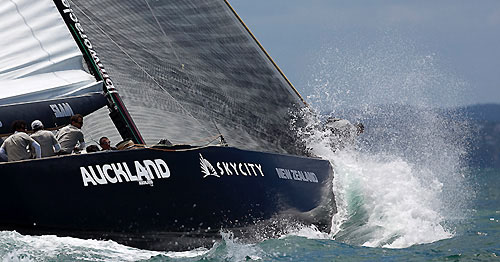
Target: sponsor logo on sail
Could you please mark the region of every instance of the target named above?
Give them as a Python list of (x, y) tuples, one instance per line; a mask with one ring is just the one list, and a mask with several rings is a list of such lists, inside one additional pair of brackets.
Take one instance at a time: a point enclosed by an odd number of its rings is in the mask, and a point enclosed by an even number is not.
[(111, 91), (115, 92), (113, 83), (106, 71), (98, 56), (96, 52), (93, 48), (93, 46), (87, 35), (86, 35), (82, 26), (70, 5), (68, 0), (60, 0), (61, 4), (65, 7), (61, 12), (68, 17), (74, 24), (74, 30), (76, 30), (80, 40), (87, 49), (93, 61), (104, 81), (106, 86), (107, 90), (111, 92)]
[(301, 181), (314, 183), (318, 183), (318, 179), (315, 173), (296, 170), (287, 169), (281, 168), (276, 168), (276, 171), (279, 178), (289, 180)]
[(69, 103), (60, 103), (58, 104), (52, 104), (48, 106), (52, 109), (52, 110), (57, 118), (64, 117), (66, 117), (74, 115), (73, 111)]
[(134, 168), (131, 170), (126, 162), (105, 164), (101, 165), (86, 166), (81, 166), (80, 168), (83, 184), (85, 187), (90, 186), (104, 185), (110, 183), (114, 184), (114, 183), (137, 182), (141, 185), (148, 185), (153, 186), (153, 179), (165, 179), (170, 177), (170, 171), (168, 166), (164, 160), (160, 159), (150, 160), (134, 161)]
[(201, 172), (204, 174), (203, 177), (204, 178), (211, 176), (217, 177), (219, 178), (223, 176), (234, 176), (263, 177), (264, 173), (260, 164), (244, 162), (223, 162), (221, 161), (216, 163), (216, 168), (206, 159), (204, 158), (202, 154), (199, 154), (200, 158), (200, 162)]

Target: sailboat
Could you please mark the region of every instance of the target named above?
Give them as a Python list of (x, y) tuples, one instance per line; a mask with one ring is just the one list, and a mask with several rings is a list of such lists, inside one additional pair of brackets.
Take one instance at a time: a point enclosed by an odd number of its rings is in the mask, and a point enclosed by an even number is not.
[(219, 238), (221, 230), (228, 230), (247, 239), (271, 236), (295, 225), (314, 225), (324, 231), (329, 231), (332, 215), (336, 212), (332, 189), (333, 169), (328, 161), (305, 155), (289, 124), (295, 112), (307, 106), (302, 98), (226, 0), (119, 0), (2, 0), (0, 6), (0, 134), (5, 137), (11, 133), (10, 124), (16, 120), (41, 120), (47, 129), (56, 130), (68, 124), (70, 116), (77, 114), (85, 115), (84, 134), (88, 144), (104, 135), (117, 142), (124, 141), (134, 145), (120, 150), (68, 155), (0, 163), (0, 196), (4, 201), (0, 207), (0, 229), (17, 231), (24, 234), (51, 234), (83, 238), (110, 239), (129, 246), (154, 250), (182, 250), (211, 245)]

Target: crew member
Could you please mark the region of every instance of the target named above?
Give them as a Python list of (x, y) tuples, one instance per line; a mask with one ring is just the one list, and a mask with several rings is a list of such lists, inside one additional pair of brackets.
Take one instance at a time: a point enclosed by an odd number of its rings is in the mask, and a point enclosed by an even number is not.
[(83, 125), (83, 116), (79, 114), (75, 114), (70, 119), (70, 124), (60, 129), (56, 137), (61, 147), (60, 154), (70, 154), (74, 151), (75, 152), (79, 152), (85, 148), (84, 136), (81, 130), (80, 130)]
[(15, 161), (23, 160), (32, 158), (32, 150), (34, 150), (34, 154), (36, 158), (41, 158), (41, 150), (40, 146), (36, 141), (26, 134), (27, 126), (25, 121), (21, 120), (17, 120), (12, 123), (12, 130), (15, 134), (10, 135), (4, 142), (0, 148), (0, 156), (10, 162)]
[(361, 123), (354, 125), (349, 121), (345, 119), (342, 119), (330, 117), (327, 120), (324, 126), (325, 130), (329, 130), (331, 132), (330, 139), (330, 145), (334, 151), (345, 148), (346, 147), (355, 145), (356, 137), (364, 132), (364, 125)]
[(60, 145), (52, 132), (44, 129), (43, 123), (39, 120), (36, 120), (31, 123), (32, 130), (35, 132), (31, 136), (34, 140), (40, 144), (41, 150), (41, 157), (48, 157), (56, 155), (60, 149)]
[(88, 147), (87, 145), (85, 152), (87, 153), (91, 153), (100, 151), (98, 146), (96, 145), (89, 145)]
[(106, 137), (101, 137), (99, 140), (99, 144), (102, 150), (102, 151), (111, 150), (117, 150), (117, 148), (111, 146), (110, 143), (111, 143), (109, 139)]

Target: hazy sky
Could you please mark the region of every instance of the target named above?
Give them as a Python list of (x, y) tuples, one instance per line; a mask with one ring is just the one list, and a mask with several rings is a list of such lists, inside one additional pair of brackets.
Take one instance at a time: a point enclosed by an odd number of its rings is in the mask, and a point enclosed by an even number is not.
[(345, 1), (323, 0), (230, 0), (231, 4), (299, 91), (308, 97), (318, 85), (327, 85), (331, 92), (335, 86), (347, 94), (360, 95), (360, 89), (370, 89), (373, 94), (388, 92), (403, 96), (410, 91), (428, 94), (436, 103), (451, 104), (500, 103), (500, 1), (462, 1), (458, 0), (436, 1)]

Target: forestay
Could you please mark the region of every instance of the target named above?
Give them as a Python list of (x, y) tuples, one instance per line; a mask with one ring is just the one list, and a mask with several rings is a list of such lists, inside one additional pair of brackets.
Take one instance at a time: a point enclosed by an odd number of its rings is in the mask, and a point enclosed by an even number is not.
[[(188, 143), (222, 133), (229, 145), (241, 148), (275, 152), (297, 153), (296, 139), (290, 128), (290, 112), (304, 105), (302, 99), (270, 59), (224, 0), (172, 0), (166, 1), (134, 0), (72, 0), (71, 4), (111, 77), (142, 134), (148, 143), (154, 143), (165, 137), (175, 143)], [(103, 134), (110, 136), (111, 122), (103, 122), (105, 111), (91, 115), (86, 123), (93, 122), (93, 126), (88, 125), (86, 131), (96, 138)], [(116, 133), (114, 140), (120, 139)]]

